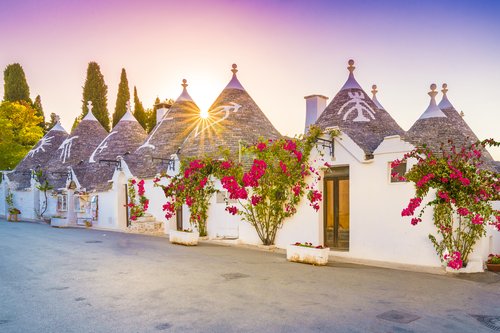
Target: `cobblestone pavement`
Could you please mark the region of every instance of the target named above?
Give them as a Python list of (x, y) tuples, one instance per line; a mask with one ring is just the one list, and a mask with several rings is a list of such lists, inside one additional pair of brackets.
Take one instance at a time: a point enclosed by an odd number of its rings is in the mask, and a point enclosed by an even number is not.
[(203, 243), (196, 247), (186, 247), (169, 244), (166, 238), (83, 229), (59, 229), (36, 223), (10, 223), (0, 220), (0, 333), (19, 332), (223, 332), (375, 332), (379, 333), (436, 332), (494, 332), (496, 326), (500, 331), (500, 275), (490, 272), (465, 276), (435, 275), (332, 262), (326, 268), (286, 262), (284, 254), (239, 247), (232, 247)]

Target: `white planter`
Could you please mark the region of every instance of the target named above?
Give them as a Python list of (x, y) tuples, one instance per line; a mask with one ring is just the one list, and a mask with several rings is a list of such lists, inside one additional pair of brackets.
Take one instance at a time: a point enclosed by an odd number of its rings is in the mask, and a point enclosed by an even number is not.
[(198, 244), (199, 237), (199, 233), (197, 232), (187, 232), (181, 231), (171, 230), (169, 234), (169, 239), (171, 243), (189, 246), (194, 246)]
[(305, 263), (315, 265), (327, 265), (328, 259), (330, 249), (328, 248), (319, 249), (311, 247), (307, 247), (292, 245), (287, 245), (287, 260), (294, 262)]
[(481, 257), (470, 257), (467, 266), (462, 268), (458, 270), (453, 269), (449, 267), (446, 267), (446, 272), (449, 273), (479, 273), (484, 272), (484, 262)]
[(50, 223), (52, 227), (67, 227), (69, 224), (69, 222), (67, 218), (60, 218), (52, 217), (51, 219), (51, 223)]

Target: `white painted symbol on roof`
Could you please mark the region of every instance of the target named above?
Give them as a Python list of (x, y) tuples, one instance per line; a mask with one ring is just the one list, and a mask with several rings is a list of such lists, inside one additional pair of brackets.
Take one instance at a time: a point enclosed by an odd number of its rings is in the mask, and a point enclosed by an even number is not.
[(196, 137), (201, 133), (206, 130), (212, 127), (216, 124), (221, 122), (228, 118), (231, 110), (234, 112), (238, 112), (238, 111), (241, 107), (242, 106), (238, 104), (233, 102), (229, 102), (230, 105), (223, 105), (216, 108), (212, 111), (210, 116), (211, 118), (220, 114), (224, 114), (222, 118), (221, 118), (216, 121), (210, 121), (209, 119), (209, 123), (205, 122), (199, 123), (196, 128), (194, 133), (194, 137)]
[(98, 146), (94, 151), (90, 157), (89, 159), (89, 163), (95, 163), (95, 162), (94, 158), (96, 154), (100, 154), (104, 149), (108, 148), (107, 142), (108, 144), (108, 138), (117, 133), (118, 132), (114, 131), (110, 133), (105, 137), (105, 138)]
[(73, 136), (73, 137), (65, 139), (62, 143), (58, 149), (58, 150), (61, 149), (62, 150), (61, 152), (60, 159), (61, 159), (63, 163), (65, 163), (67, 158), (70, 158), (72, 142), (79, 137), (77, 136)]
[(50, 146), (53, 138), (53, 136), (51, 137), (42, 137), (41, 141), (39, 146), (31, 150), (27, 155), (28, 157), (32, 157), (37, 153), (41, 151), (45, 152), (45, 150), (44, 146)]
[(158, 124), (151, 133), (148, 138), (146, 142), (138, 148), (135, 150), (137, 151), (143, 148), (148, 148), (155, 149), (155, 147), (154, 145), (150, 143), (150, 141), (154, 136), (156, 132), (164, 121), (173, 119), (173, 117), (165, 118), (166, 114), (164, 117)]
[(354, 103), (345, 113), (342, 120), (346, 121), (348, 116), (354, 111), (358, 112), (357, 113), (357, 117), (352, 120), (355, 122), (368, 122), (372, 119), (367, 118), (363, 113), (364, 112), (373, 119), (375, 119), (375, 112), (364, 100), (364, 96), (362, 92), (348, 92), (348, 94), (351, 99), (343, 105), (337, 113), (340, 114), (346, 109), (348, 105)]

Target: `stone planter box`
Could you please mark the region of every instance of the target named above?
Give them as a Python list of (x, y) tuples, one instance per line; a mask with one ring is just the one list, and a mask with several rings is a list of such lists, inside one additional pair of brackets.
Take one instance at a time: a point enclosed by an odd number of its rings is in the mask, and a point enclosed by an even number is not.
[(199, 237), (199, 233), (197, 232), (188, 232), (172, 230), (169, 233), (169, 239), (171, 243), (189, 246), (194, 246), (198, 244)]
[(488, 271), (495, 272), (500, 272), (500, 264), (490, 264), (486, 263)]
[(52, 227), (66, 227), (70, 224), (69, 223), (67, 218), (60, 218), (52, 217), (50, 223)]
[(328, 262), (328, 258), (330, 249), (328, 248), (319, 249), (311, 247), (307, 247), (292, 245), (287, 245), (287, 260), (294, 262), (305, 263), (315, 265), (326, 265)]

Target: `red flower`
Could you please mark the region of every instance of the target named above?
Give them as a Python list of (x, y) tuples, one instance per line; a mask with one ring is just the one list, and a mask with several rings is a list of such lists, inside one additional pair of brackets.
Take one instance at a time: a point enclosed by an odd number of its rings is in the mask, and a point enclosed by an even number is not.
[(251, 203), (254, 207), (255, 206), (261, 202), (262, 198), (261, 196), (253, 195), (252, 195), (251, 199)]
[(457, 209), (458, 214), (462, 216), (466, 216), (470, 214), (471, 212), (466, 208), (461, 208), (463, 207)]
[(476, 214), (471, 220), (472, 223), (476, 225), (478, 225), (483, 224), (484, 220), (484, 218), (480, 216), (482, 215)]
[(235, 215), (238, 213), (238, 209), (236, 207), (232, 206), (229, 206), (224, 209), (230, 213), (230, 214)]
[(296, 144), (295, 142), (291, 140), (286, 140), (288, 141), (284, 144), (283, 148), (288, 151), (292, 151), (296, 150)]
[(295, 185), (292, 189), (293, 192), (295, 196), (296, 196), (300, 195), (301, 189), (301, 188), (300, 184), (296, 184), (298, 185)]
[(261, 142), (259, 142), (256, 146), (257, 149), (262, 152), (262, 151), (266, 149), (266, 147), (267, 147), (265, 143)]
[(286, 174), (287, 172), (287, 168), (286, 164), (281, 161), (279, 161), (280, 167), (282, 170), (282, 172)]
[(226, 170), (227, 169), (231, 168), (232, 167), (232, 163), (229, 161), (223, 161), (221, 164), (221, 168)]
[(191, 207), (194, 201), (192, 200), (194, 199), (189, 196), (186, 196), (186, 205), (189, 207)]
[(412, 218), (411, 220), (411, 224), (414, 225), (416, 225), (423, 220), (419, 219), (421, 218)]

